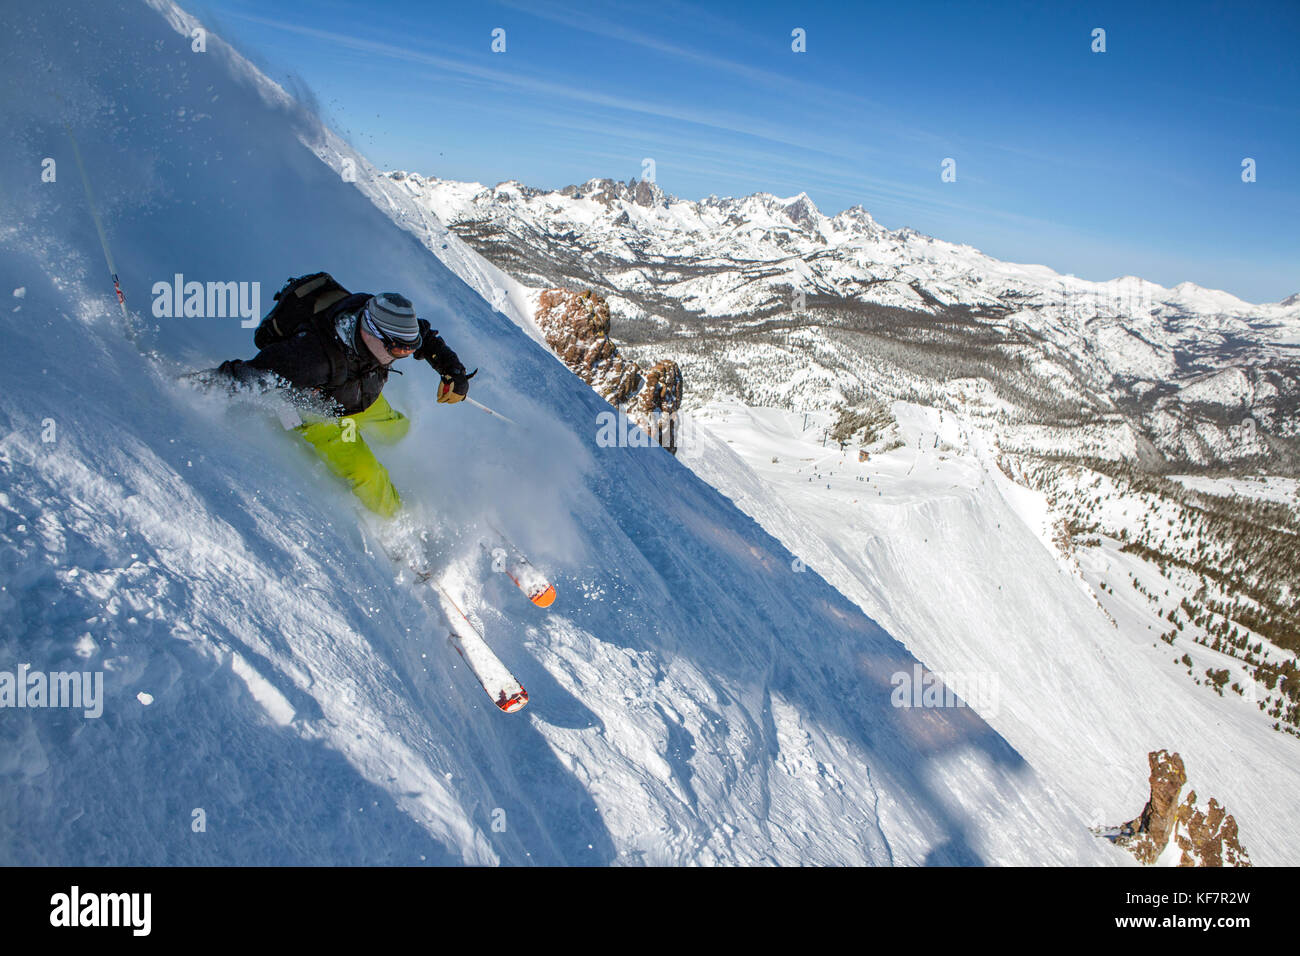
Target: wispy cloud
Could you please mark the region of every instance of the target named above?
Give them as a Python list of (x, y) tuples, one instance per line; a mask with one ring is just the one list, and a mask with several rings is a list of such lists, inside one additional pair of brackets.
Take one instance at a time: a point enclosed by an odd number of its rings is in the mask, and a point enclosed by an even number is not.
[(839, 108), (891, 112), (882, 104), (844, 89), (834, 89), (804, 80), (793, 73), (763, 69), (707, 52), (672, 43), (622, 24), (593, 16), (588, 10), (579, 12), (565, 5), (545, 2), (522, 3), (517, 0), (500, 0), (502, 5), (525, 14), (608, 39), (654, 51), (720, 72), (727, 73), (749, 82), (815, 102), (833, 98)]
[[(846, 148), (843, 144), (827, 142), (810, 127), (791, 131), (743, 116), (668, 106), (643, 100), (598, 92), (512, 70), (502, 70), (447, 55), (416, 49), (409, 45), (389, 42), (248, 14), (237, 14), (241, 19), (376, 56), (438, 70), (481, 83), (484, 89), (498, 88), (694, 125), (726, 134), (739, 134), (800, 151), (763, 152), (749, 147), (738, 153), (733, 139), (720, 139), (713, 150), (706, 149), (696, 138), (682, 137), (675, 168), (706, 175), (746, 173), (756, 181), (796, 180), (801, 188), (857, 198), (853, 201), (871, 205), (883, 201), (921, 208), (996, 217), (1025, 224), (1046, 225), (1047, 221), (946, 196), (930, 186), (871, 173), (864, 156), (870, 148)], [(655, 130), (623, 126), (617, 129), (630, 141), (655, 137)], [(572, 129), (609, 135), (611, 126), (569, 120)], [(590, 115), (590, 110), (579, 107), (579, 115)], [(525, 112), (525, 118), (536, 119), (534, 114)]]
[(847, 150), (843, 144), (820, 135), (814, 125), (791, 132), (786, 128), (755, 117), (721, 111), (703, 111), (599, 92), (593, 89), (565, 84), (517, 71), (494, 69), (466, 60), (413, 49), (409, 44), (400, 45), (247, 14), (233, 14), (236, 18), (378, 56), (420, 65), (493, 83), (502, 88), (540, 96), (553, 97), (715, 129), (844, 159), (853, 159), (862, 149)]

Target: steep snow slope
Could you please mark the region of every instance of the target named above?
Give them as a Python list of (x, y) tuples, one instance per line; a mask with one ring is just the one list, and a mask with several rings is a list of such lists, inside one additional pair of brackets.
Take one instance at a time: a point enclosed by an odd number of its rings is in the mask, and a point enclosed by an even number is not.
[(905, 446), (862, 462), (820, 442), (818, 422), (804, 432), (802, 416), (778, 410), (716, 405), (702, 409), (704, 449), (688, 457), (688, 464), (939, 672), (968, 682), (991, 701), (980, 713), (1046, 776), (1072, 794), (1086, 795), (1094, 823), (1114, 825), (1139, 811), (1147, 797), (1147, 753), (1165, 747), (1180, 753), (1197, 775), (1196, 791), (1227, 806), (1241, 826), (1242, 839), (1258, 864), (1292, 864), (1300, 858), (1300, 839), (1291, 823), (1300, 808), (1300, 778), (1294, 739), (1274, 731), (1252, 702), (1191, 685), (1174, 659), (1191, 652), (1198, 675), (1208, 666), (1232, 668), (1234, 680), (1246, 680), (1240, 662), (1184, 640), (1174, 649), (1156, 638), (1169, 625), (1126, 586), (1128, 574), (1148, 575), (1143, 562), (1116, 549), (1088, 551), (1082, 569), (1073, 568), (1050, 546), (1049, 511), (1041, 496), (1012, 483), (992, 460), (986, 436), (950, 414), (899, 403), (895, 408)]
[[(794, 574), (790, 552), (662, 450), (595, 446), (599, 399), (319, 157), (365, 163), (214, 36), (193, 52), (190, 18), (174, 8), (122, 0), (94, 5), (57, 1), (11, 12), (0, 46), (5, 72), (3, 175), (0, 281), (23, 291), (6, 315), (0, 419), (0, 669), (103, 671), (103, 717), (53, 709), (0, 711), (0, 861), (7, 863), (971, 863), (1116, 862), (1118, 853), (1086, 832), (1079, 795), (1045, 787), (1029, 764), (969, 708), (893, 708), (891, 678), (918, 665), (902, 645), (814, 573)], [(469, 408), (435, 406), (432, 376), (410, 367), (389, 394), (415, 421), (403, 445), (382, 451), (417, 518), (428, 525), (450, 583), (482, 618), (491, 640), (533, 694), (533, 705), (513, 719), (494, 712), (439, 636), (441, 629), (366, 535), (349, 497), (257, 404), (202, 398), (175, 384), (165, 370), (248, 354), (250, 333), (234, 318), (152, 319), (149, 290), (179, 273), (194, 281), (261, 282), (264, 309), (282, 278), (324, 266), (353, 288), (403, 288), (480, 375), (475, 393), (523, 422), (514, 430)], [(456, 533), (488, 512), (508, 526), (560, 584), (561, 600), (543, 617), (479, 560), (471, 536)], [(80, 141), (149, 362), (125, 338), (63, 125)], [(54, 182), (40, 181), (43, 157), (58, 164)], [(207, 830), (190, 826), (201, 807)]]

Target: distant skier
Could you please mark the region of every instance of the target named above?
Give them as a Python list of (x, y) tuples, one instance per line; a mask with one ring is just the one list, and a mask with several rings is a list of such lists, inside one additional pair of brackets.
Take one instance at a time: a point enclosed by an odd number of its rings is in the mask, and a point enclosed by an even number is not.
[(277, 304), (256, 329), (253, 342), (260, 351), (251, 361), (227, 360), (215, 371), (236, 382), (265, 384), (272, 374), (292, 387), (327, 401), (337, 416), (301, 424), (294, 428), (337, 475), (346, 480), (359, 500), (372, 511), (387, 518), (398, 512), (402, 502), (385, 469), (366, 444), (361, 433), (388, 444), (400, 440), (409, 430), (409, 419), (391, 407), (381, 393), (394, 360), (409, 356), (426, 361), (441, 377), (437, 402), (458, 403), (466, 397), (472, 375), (427, 321), (417, 318), (411, 301), (395, 292), (351, 294), (325, 272), (293, 279), (276, 295)]

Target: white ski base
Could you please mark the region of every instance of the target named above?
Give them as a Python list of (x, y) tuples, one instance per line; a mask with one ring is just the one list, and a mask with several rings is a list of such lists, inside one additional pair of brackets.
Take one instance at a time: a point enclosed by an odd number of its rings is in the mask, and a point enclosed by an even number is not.
[(466, 663), (495, 705), (505, 713), (513, 713), (522, 709), (529, 701), (528, 693), (490, 647), (465, 614), (431, 577), (426, 581), (450, 625), (449, 642)]

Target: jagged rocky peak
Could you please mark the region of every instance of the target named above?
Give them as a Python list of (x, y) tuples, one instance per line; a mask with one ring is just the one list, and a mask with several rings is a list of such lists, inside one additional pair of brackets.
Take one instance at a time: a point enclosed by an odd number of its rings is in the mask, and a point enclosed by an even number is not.
[(811, 199), (805, 192), (800, 192), (797, 196), (793, 197), (784, 208), (785, 215), (795, 224), (805, 228), (812, 228), (821, 214)]
[(1279, 304), (1285, 307), (1300, 305), (1300, 292), (1297, 292), (1281, 300)]
[(1150, 770), (1150, 798), (1138, 817), (1103, 834), (1128, 850), (1143, 864), (1153, 864), (1162, 858), (1181, 867), (1252, 866), (1249, 855), (1241, 845), (1236, 820), (1212, 797), (1204, 807), (1199, 804), (1195, 790), (1189, 790), (1185, 799), (1179, 799), (1188, 778), (1183, 760), (1179, 754), (1161, 750), (1148, 754)]
[(639, 181), (629, 180), (628, 187), (632, 192), (634, 201), (639, 205), (647, 208), (659, 205), (667, 205), (667, 196), (653, 181), (643, 180)]
[(590, 199), (600, 203), (608, 208), (618, 201), (624, 201), (648, 208), (654, 206), (667, 206), (670, 197), (653, 181), (629, 179), (627, 183), (608, 178), (596, 178), (588, 181), (580, 186), (572, 185), (564, 187), (560, 193), (570, 198), (579, 199)]
[(860, 203), (841, 211), (833, 219), (842, 223), (851, 223), (870, 228), (880, 228), (878, 224), (867, 210)]

